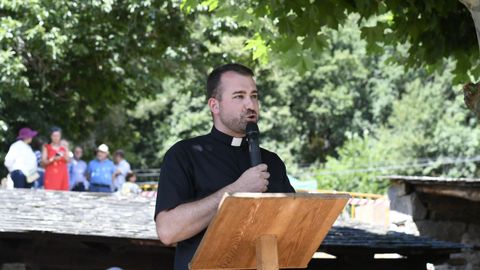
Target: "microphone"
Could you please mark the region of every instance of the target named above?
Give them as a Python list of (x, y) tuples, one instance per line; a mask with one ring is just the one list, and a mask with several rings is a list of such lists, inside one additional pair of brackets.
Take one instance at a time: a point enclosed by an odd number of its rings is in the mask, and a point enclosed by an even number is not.
[(254, 122), (248, 122), (246, 128), (246, 135), (248, 139), (249, 149), (251, 167), (258, 166), (261, 162), (261, 157), (259, 143), (259, 132), (258, 125)]

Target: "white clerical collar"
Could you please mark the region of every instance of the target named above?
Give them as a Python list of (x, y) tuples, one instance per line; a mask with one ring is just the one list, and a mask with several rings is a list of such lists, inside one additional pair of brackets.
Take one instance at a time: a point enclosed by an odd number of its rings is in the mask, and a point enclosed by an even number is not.
[(243, 138), (232, 137), (231, 146), (233, 146), (237, 147), (241, 146), (243, 139)]

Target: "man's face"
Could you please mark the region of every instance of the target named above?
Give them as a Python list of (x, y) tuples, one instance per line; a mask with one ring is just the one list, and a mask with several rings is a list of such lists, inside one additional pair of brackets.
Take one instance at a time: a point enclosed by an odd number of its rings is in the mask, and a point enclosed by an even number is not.
[(74, 155), (75, 159), (79, 160), (83, 156), (83, 152), (82, 148), (76, 147), (74, 151)]
[(101, 151), (97, 151), (97, 154), (96, 155), (98, 160), (102, 161), (106, 159), (107, 159), (108, 153)]
[(219, 90), (220, 100), (216, 100), (216, 104), (210, 107), (213, 113), (217, 118), (216, 124), (219, 130), (233, 136), (243, 136), (245, 133), (245, 129), (248, 122), (257, 122), (259, 118), (259, 108), (258, 93), (255, 82), (252, 77), (243, 75), (231, 71), (223, 74), (220, 81)]

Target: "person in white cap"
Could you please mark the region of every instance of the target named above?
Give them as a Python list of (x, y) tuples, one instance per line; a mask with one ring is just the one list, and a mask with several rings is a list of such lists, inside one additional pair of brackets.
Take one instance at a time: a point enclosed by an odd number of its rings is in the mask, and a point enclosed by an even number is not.
[(37, 167), (37, 159), (30, 145), (32, 138), (36, 136), (38, 132), (26, 127), (19, 130), (19, 133), (17, 137), (17, 141), (11, 145), (5, 159), (4, 164), (7, 168), (10, 174), (10, 178), (13, 180), (15, 188), (30, 188), (33, 182), (38, 178)]
[(94, 192), (113, 192), (113, 185), (114, 173), (116, 169), (114, 164), (108, 157), (109, 153), (109, 149), (106, 144), (102, 144), (97, 147), (96, 159), (89, 162), (87, 169), (87, 178), (90, 182), (90, 187), (89, 191)]

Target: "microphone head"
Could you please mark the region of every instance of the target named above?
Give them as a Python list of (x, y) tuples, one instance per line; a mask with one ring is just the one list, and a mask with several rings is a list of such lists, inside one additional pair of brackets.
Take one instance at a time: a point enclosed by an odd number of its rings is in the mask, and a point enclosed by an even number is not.
[(246, 126), (246, 134), (247, 136), (256, 135), (258, 136), (259, 134), (259, 129), (257, 123), (253, 122), (248, 122)]

